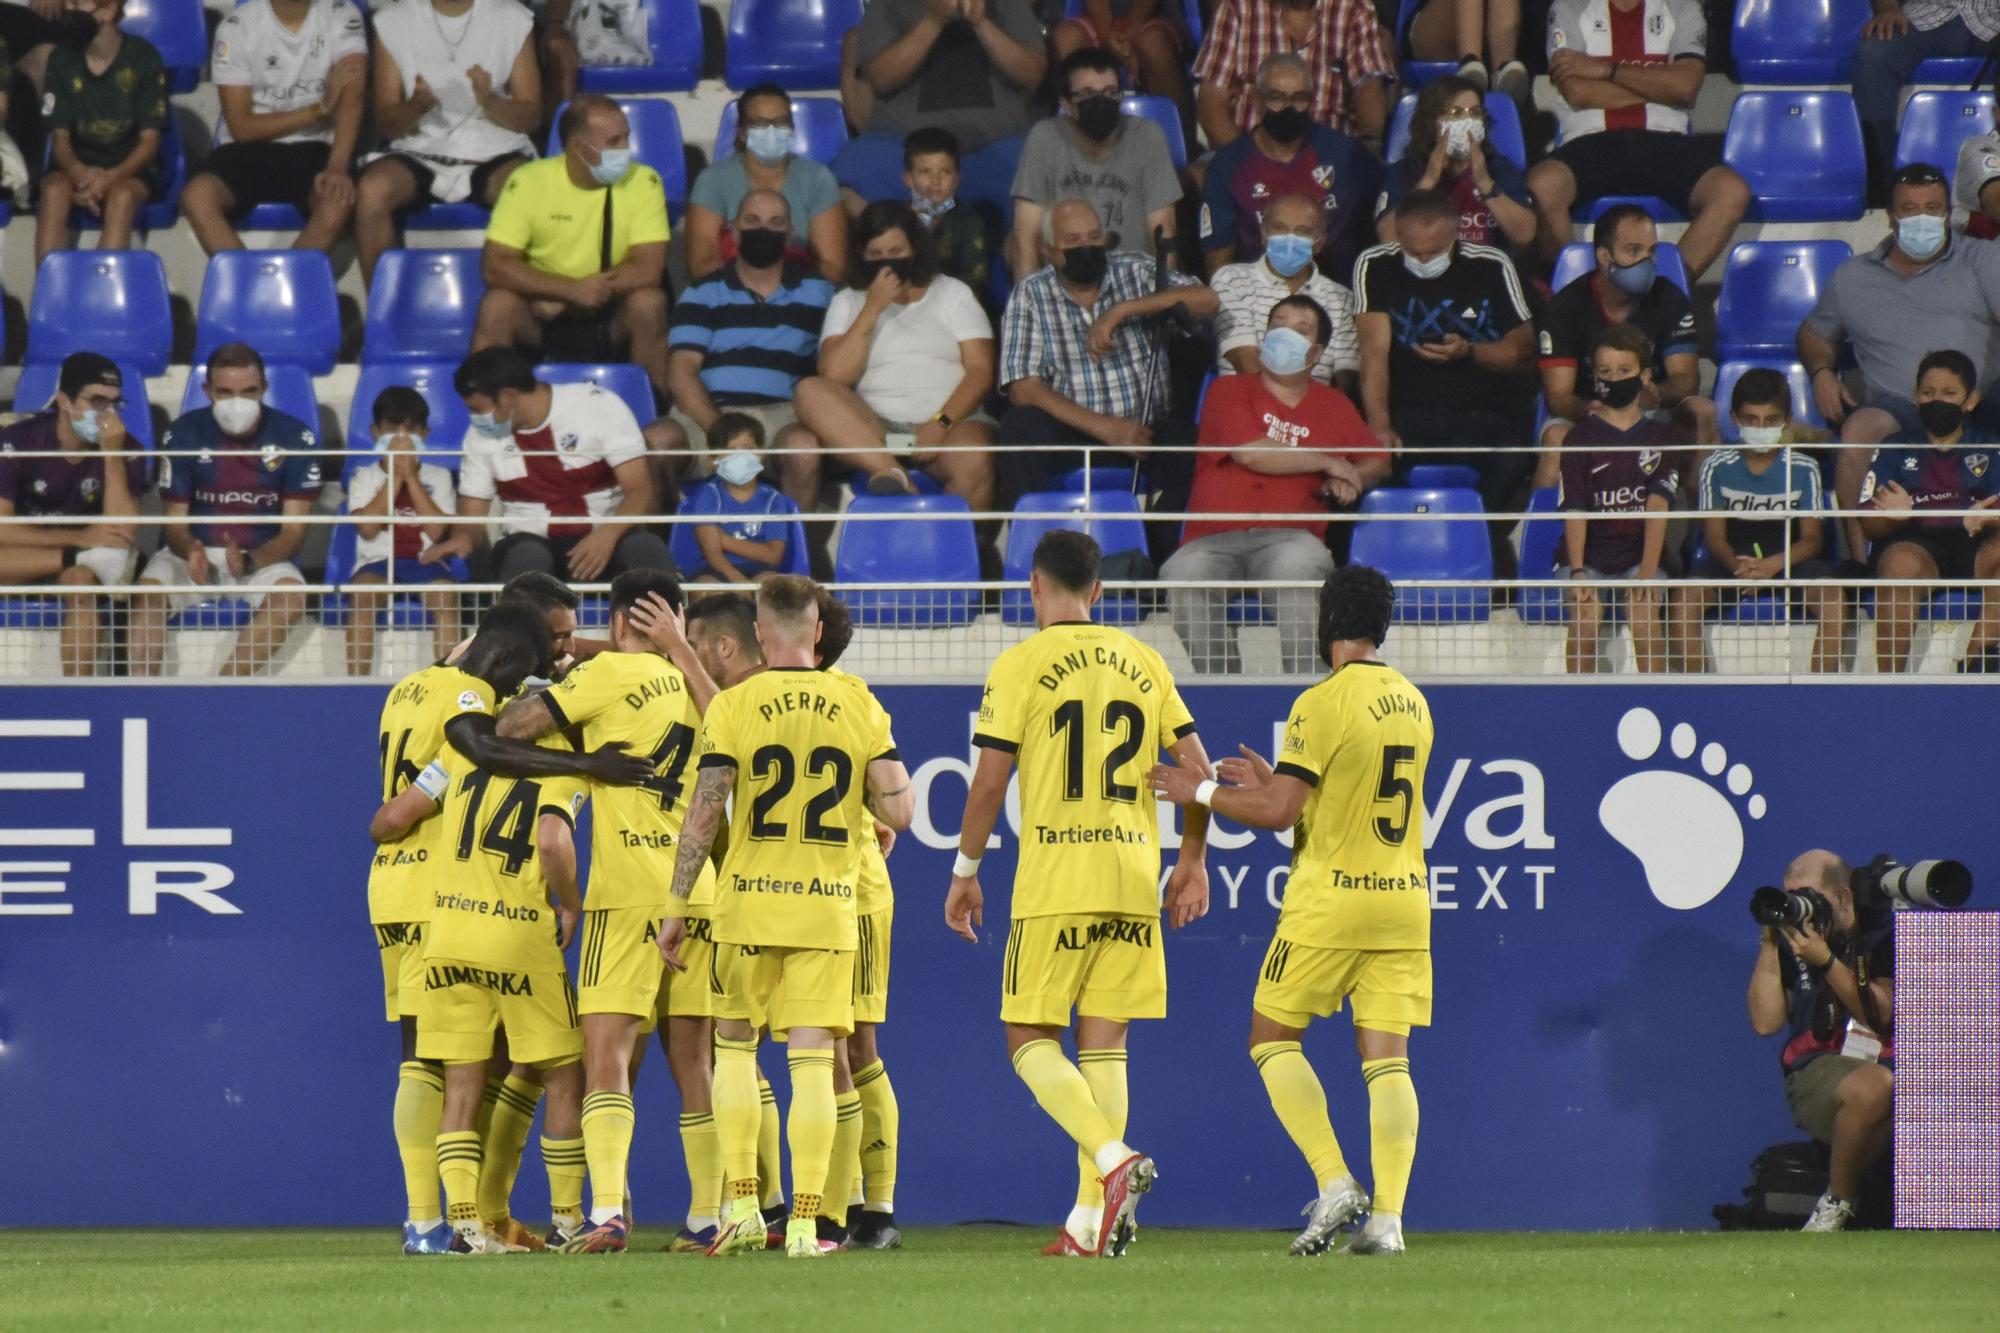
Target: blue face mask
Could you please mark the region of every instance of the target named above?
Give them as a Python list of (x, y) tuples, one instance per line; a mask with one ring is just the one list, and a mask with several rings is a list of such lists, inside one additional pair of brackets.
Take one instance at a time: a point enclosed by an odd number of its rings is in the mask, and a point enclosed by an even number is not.
[(1656, 263), (1653, 257), (1649, 256), (1630, 265), (1612, 265), (1609, 274), (1612, 285), (1627, 296), (1636, 298), (1644, 296), (1654, 285), (1657, 275)]
[(491, 413), (472, 413), (469, 419), (470, 427), (480, 435), (490, 439), (500, 439), (509, 436), (512, 432), (511, 423), (498, 421)]
[(1276, 375), (1297, 374), (1306, 368), (1311, 343), (1305, 336), (1288, 327), (1279, 326), (1268, 329), (1260, 347), (1260, 360), (1265, 369)]
[(1896, 221), (1897, 246), (1910, 258), (1920, 261), (1930, 260), (1944, 248), (1947, 230), (1945, 218), (1933, 215), (1921, 214), (1902, 218)]
[(716, 473), (725, 482), (732, 485), (746, 485), (755, 479), (762, 471), (761, 461), (756, 453), (749, 451), (736, 451), (726, 455), (716, 463)]
[(80, 415), (74, 415), (70, 418), (73, 429), (79, 438), (88, 444), (95, 445), (101, 442), (101, 428), (97, 413), (87, 411)]
[(781, 161), (791, 153), (794, 139), (794, 127), (783, 125), (761, 125), (746, 130), (745, 143), (747, 151), (761, 162), (771, 165)]
[(1313, 243), (1311, 238), (1294, 234), (1282, 234), (1269, 238), (1266, 243), (1266, 257), (1272, 269), (1280, 275), (1288, 278), (1293, 276), (1311, 262), (1313, 257)]
[(936, 201), (921, 190), (913, 190), (911, 197), (912, 207), (922, 221), (929, 225), (953, 209), (956, 203), (955, 197), (948, 197), (942, 201)]
[(599, 149), (599, 160), (590, 167), (591, 174), (601, 184), (612, 186), (622, 180), (631, 168), (633, 155), (631, 148), (608, 148)]
[(1451, 262), (1451, 252), (1449, 249), (1428, 260), (1419, 261), (1407, 253), (1403, 254), (1403, 262), (1407, 270), (1420, 280), (1434, 279), (1442, 275), (1448, 268)]

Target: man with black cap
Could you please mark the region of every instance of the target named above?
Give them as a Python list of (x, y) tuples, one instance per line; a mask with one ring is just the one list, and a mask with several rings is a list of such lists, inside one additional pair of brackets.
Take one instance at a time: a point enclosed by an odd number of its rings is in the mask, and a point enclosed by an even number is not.
[[(52, 583), (88, 587), (128, 583), (133, 573), (136, 502), (147, 487), (144, 453), (129, 450), (129, 436), (119, 413), (125, 408), (120, 370), (110, 359), (92, 352), (76, 352), (63, 361), (56, 395), (47, 407), (0, 430), (0, 516), (102, 519), (95, 524), (0, 524), (0, 585)], [(98, 619), (94, 600), (66, 607), (60, 645), (65, 675), (90, 674), (95, 668)], [(131, 410), (146, 412), (144, 397)]]

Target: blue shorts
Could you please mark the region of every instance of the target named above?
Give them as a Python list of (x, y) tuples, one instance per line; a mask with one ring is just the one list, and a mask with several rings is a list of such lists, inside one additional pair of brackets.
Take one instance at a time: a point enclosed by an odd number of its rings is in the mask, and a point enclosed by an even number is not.
[[(869, 201), (908, 200), (909, 190), (903, 182), (903, 136), (889, 133), (866, 133), (846, 141), (830, 165), (839, 183)], [(996, 141), (961, 158), (961, 183), (956, 196), (962, 200), (989, 203), (999, 208), (1003, 216), (1012, 216), (1012, 184), (1026, 139), (1023, 134)]]
[[(463, 559), (453, 557), (440, 564), (424, 564), (414, 558), (405, 557), (394, 560), (394, 582), (398, 584), (425, 584), (443, 582), (466, 582), (470, 576)], [(389, 581), (388, 561), (378, 561), (356, 568), (351, 577), (380, 579), (385, 582)]]

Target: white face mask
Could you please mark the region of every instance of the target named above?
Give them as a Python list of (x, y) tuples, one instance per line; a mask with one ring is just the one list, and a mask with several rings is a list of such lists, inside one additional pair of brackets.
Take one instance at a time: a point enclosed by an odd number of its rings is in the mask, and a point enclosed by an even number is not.
[(216, 401), (213, 405), (213, 412), (218, 425), (225, 434), (240, 436), (249, 434), (259, 422), (262, 410), (261, 404), (253, 398), (234, 397)]
[(1781, 446), (1784, 426), (1739, 426), (1738, 430), (1740, 441), (1744, 447), (1759, 450), (1775, 449)]
[[(426, 448), (426, 436), (411, 431), (407, 436), (411, 451), (420, 453)], [(390, 450), (399, 433), (393, 432), (382, 436), (376, 440), (376, 451), (385, 453)]]
[(1485, 136), (1485, 126), (1482, 120), (1475, 118), (1441, 119), (1440, 125), (1445, 141), (1448, 155), (1455, 157), (1465, 157), (1474, 143), (1483, 143)]

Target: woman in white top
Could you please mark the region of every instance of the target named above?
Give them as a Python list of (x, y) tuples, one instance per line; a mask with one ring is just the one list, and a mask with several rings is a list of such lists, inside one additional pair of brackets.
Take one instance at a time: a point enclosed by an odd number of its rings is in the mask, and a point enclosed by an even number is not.
[(992, 503), (994, 422), (981, 408), (995, 381), (995, 340), (990, 320), (968, 286), (939, 272), (932, 238), (907, 203), (887, 201), (868, 205), (855, 224), (849, 287), (834, 295), (823, 326), (816, 376), (800, 381), (794, 394), (798, 419), (833, 456), (865, 474), (867, 488), (875, 494), (914, 494), (908, 468), (922, 469), (977, 512)]

